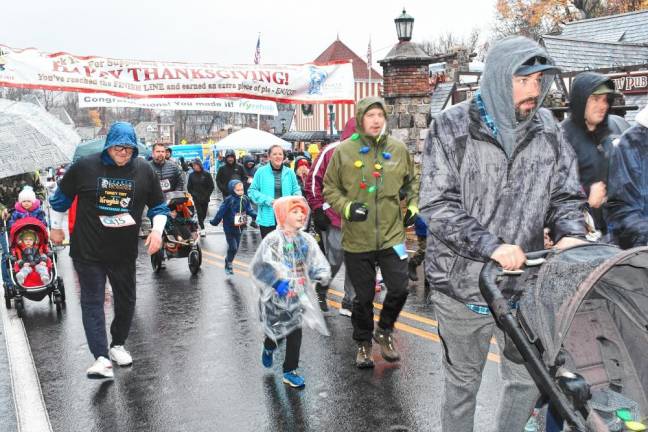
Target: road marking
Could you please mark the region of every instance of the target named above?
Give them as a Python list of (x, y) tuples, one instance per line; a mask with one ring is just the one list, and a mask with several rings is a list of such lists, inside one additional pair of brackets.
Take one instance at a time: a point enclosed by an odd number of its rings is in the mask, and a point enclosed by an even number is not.
[[(396, 329), (439, 343), (441, 338), (435, 333), (430, 332), (399, 322), (394, 325)], [(426, 324), (436, 327), (438, 323), (436, 321), (414, 314), (402, 310), (400, 316), (401, 316)], [(487, 359), (496, 363), (500, 363), (500, 355), (488, 352)], [(250, 277), (249, 271), (239, 270), (235, 268), (233, 273)], [(218, 258), (224, 260), (226, 257), (207, 252), (203, 248), (203, 254)], [(204, 259), (205, 262), (217, 266), (221, 266), (221, 262), (208, 259)], [(328, 303), (339, 309), (342, 304), (329, 299)], [(235, 260), (232, 262), (244, 267), (249, 268), (249, 264)], [(340, 291), (328, 289), (338, 297), (344, 296)], [(375, 308), (382, 310), (382, 304), (378, 303), (374, 303)], [(378, 321), (379, 316), (374, 314), (374, 321)], [(491, 342), (496, 339), (493, 338)]]
[(52, 428), (45, 404), (36, 368), (22, 319), (18, 318), (15, 311), (0, 307), (0, 313), (5, 334), (6, 347), (13, 398), (15, 407), (18, 432), (51, 432)]

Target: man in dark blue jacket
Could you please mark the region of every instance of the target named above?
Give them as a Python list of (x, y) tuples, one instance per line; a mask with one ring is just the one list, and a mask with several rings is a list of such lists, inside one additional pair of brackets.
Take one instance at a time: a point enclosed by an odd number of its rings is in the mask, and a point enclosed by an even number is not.
[(610, 158), (610, 166), (608, 194), (608, 200), (606, 206), (608, 220), (614, 240), (623, 248), (628, 248), (648, 245), (648, 182), (648, 117), (648, 105), (635, 117), (636, 125), (626, 131), (621, 137), (618, 144), (614, 146)]
[[(75, 162), (65, 174), (55, 194), (50, 200), (52, 208), (52, 223), (51, 240), (60, 244), (65, 236), (62, 228), (63, 214), (77, 197), (77, 215), (74, 229), (71, 235), (70, 252), (79, 281), (83, 324), (89, 348), (96, 361), (86, 372), (89, 378), (113, 378), (111, 359), (120, 366), (132, 365), (132, 357), (124, 348), (133, 317), (136, 297), (135, 264), (138, 253), (138, 234), (144, 206), (149, 207), (148, 216), (153, 220), (153, 228), (145, 243), (149, 254), (157, 253), (162, 243), (161, 236), (168, 213), (158, 178), (148, 162), (138, 157), (137, 140), (132, 124), (118, 121), (110, 127), (103, 152), (85, 157)], [(104, 306), (106, 277), (110, 282), (113, 291), (114, 317), (111, 327), (112, 341), (109, 348), (106, 334)]]
[(623, 118), (608, 114), (615, 91), (614, 82), (604, 75), (592, 72), (583, 72), (575, 77), (571, 87), (570, 98), (570, 117), (561, 123), (566, 140), (571, 144), (575, 151), (578, 159), (578, 168), (581, 184), (588, 198), (589, 211), (593, 218), (596, 230), (603, 234), (607, 234), (607, 225), (603, 216), (603, 207), (607, 193), (608, 159), (613, 139), (619, 137), (629, 126)]

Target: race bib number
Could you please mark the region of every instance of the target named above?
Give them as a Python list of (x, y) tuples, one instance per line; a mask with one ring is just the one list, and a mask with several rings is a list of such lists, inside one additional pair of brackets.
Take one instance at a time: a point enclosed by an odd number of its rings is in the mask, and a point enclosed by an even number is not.
[(169, 179), (162, 179), (164, 180), (160, 180), (160, 185), (163, 192), (167, 192), (167, 191), (171, 190), (171, 184)]
[(127, 179), (120, 179), (103, 177), (99, 177), (97, 187), (97, 200), (96, 207), (100, 210), (114, 214), (128, 213), (132, 205), (134, 194), (134, 181)]
[(100, 215), (99, 218), (103, 226), (110, 228), (120, 228), (135, 225), (135, 221), (132, 216), (128, 213), (122, 213), (124, 214), (113, 215), (115, 216)]
[(234, 224), (235, 226), (239, 226), (246, 225), (247, 223), (247, 217), (246, 213), (236, 213), (234, 217)]

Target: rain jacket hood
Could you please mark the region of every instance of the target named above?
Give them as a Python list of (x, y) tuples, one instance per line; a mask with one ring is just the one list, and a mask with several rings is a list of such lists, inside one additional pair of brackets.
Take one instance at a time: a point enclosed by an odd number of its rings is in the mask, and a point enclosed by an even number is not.
[(376, 138), (370, 136), (366, 134), (363, 128), (363, 118), (371, 106), (378, 104), (385, 114), (386, 112), (386, 107), (383, 99), (379, 97), (369, 97), (359, 101), (356, 107), (356, 119), (360, 119), (355, 122), (355, 126), (356, 132), (369, 140), (370, 142), (375, 143), (378, 138), (379, 141), (386, 135), (386, 121), (382, 132), (380, 136)]
[(636, 123), (637, 123), (644, 127), (648, 128), (648, 105), (642, 109), (636, 116), (635, 119)]
[[(613, 90), (616, 90), (612, 80), (601, 74), (592, 72), (583, 72), (575, 77), (571, 87), (570, 96), (570, 117), (573, 122), (582, 128), (586, 128), (585, 121), (585, 110), (588, 98), (596, 88), (603, 84)], [(603, 125), (607, 124), (607, 113), (601, 124)], [(612, 99), (610, 93), (608, 100)]]
[(228, 182), (228, 190), (230, 194), (231, 195), (235, 195), (234, 189), (237, 184), (242, 183), (240, 180), (236, 179), (233, 179)]
[(487, 112), (492, 117), (498, 130), (498, 140), (510, 158), (518, 139), (518, 135), (524, 135), (550, 89), (554, 74), (550, 71), (543, 73), (542, 87), (537, 104), (525, 121), (517, 122), (513, 96), (512, 79), (516, 70), (526, 61), (533, 57), (542, 57), (547, 59), (547, 64), (554, 65), (544, 48), (532, 40), (524, 37), (514, 36), (505, 38), (497, 42), (489, 51), (485, 60), (484, 69), (479, 90)]
[(111, 127), (108, 133), (102, 153), (101, 158), (105, 165), (116, 165), (107, 152), (107, 150), (111, 147), (119, 145), (133, 148), (133, 153), (131, 159), (131, 161), (138, 156), (139, 152), (138, 150), (136, 133), (132, 125), (127, 122), (115, 122)]

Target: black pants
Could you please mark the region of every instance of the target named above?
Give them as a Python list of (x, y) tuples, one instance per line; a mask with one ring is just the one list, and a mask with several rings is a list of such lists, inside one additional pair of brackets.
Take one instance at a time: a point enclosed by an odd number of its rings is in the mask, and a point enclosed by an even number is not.
[(206, 217), (208, 209), (209, 201), (205, 202), (200, 202), (196, 201), (194, 204), (196, 208), (197, 215), (200, 228), (203, 229), (205, 228), (204, 223), (204, 221)]
[[(297, 328), (286, 337), (286, 353), (283, 365), (283, 372), (289, 372), (298, 368), (302, 335), (302, 328)], [(271, 350), (275, 350), (277, 348), (277, 344), (270, 338), (266, 337), (264, 344), (264, 348)]]
[(106, 332), (104, 307), (106, 278), (111, 282), (113, 297), (114, 317), (110, 329), (112, 339), (111, 346), (124, 344), (128, 336), (134, 312), (136, 299), (135, 266), (135, 261), (116, 263), (96, 263), (74, 260), (74, 267), (78, 276), (80, 287), (80, 299), (82, 314), (82, 320), (89, 348), (95, 358), (101, 356), (108, 357), (108, 345)]
[(266, 237), (268, 234), (276, 229), (276, 225), (270, 226), (263, 226), (259, 225), (259, 227), (262, 239)]
[(374, 326), (373, 313), (373, 301), (375, 294), (376, 264), (380, 267), (383, 280), (387, 288), (387, 293), (383, 303), (383, 307), (378, 324), (382, 329), (392, 329), (405, 303), (408, 293), (408, 283), (407, 260), (401, 260), (392, 247), (384, 250), (361, 253), (355, 253), (345, 252), (345, 265), (355, 289), (355, 297), (353, 301), (352, 319), (353, 329), (353, 338), (357, 341), (371, 341)]

